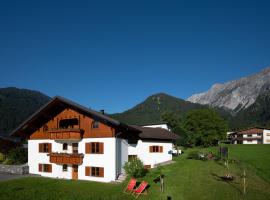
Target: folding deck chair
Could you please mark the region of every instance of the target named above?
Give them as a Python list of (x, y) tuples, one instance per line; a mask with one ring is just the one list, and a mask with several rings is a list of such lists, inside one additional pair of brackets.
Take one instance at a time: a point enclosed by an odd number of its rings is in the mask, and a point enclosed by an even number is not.
[(135, 189), (134, 189), (132, 194), (136, 199), (142, 194), (147, 194), (147, 192), (146, 188), (148, 185), (149, 184), (145, 181), (141, 181), (143, 182)]
[(123, 192), (125, 193), (129, 193), (133, 192), (134, 188), (136, 185), (136, 179), (135, 178), (131, 178), (127, 186), (124, 190)]

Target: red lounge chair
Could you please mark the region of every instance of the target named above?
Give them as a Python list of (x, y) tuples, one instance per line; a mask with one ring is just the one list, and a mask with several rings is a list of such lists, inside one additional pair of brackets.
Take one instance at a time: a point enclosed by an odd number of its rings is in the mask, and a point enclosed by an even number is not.
[(126, 193), (131, 193), (134, 189), (134, 188), (136, 185), (136, 179), (135, 178), (131, 178), (127, 186), (124, 190), (123, 192)]
[(146, 186), (147, 188), (148, 184), (146, 181), (142, 181), (142, 183), (134, 190), (133, 191), (132, 195), (137, 199), (139, 196), (145, 192), (146, 195), (147, 193)]

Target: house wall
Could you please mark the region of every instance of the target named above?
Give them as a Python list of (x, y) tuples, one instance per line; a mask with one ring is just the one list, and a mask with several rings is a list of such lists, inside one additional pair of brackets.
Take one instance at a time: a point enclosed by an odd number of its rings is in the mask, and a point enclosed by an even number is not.
[[(248, 138), (257, 137), (261, 137), (256, 134), (243, 134), (243, 138)], [(251, 137), (247, 136), (249, 135), (253, 135)]]
[(263, 144), (270, 144), (270, 130), (264, 130), (263, 133)]
[[(84, 153), (83, 164), (78, 166), (78, 179), (84, 180), (88, 180), (106, 182), (114, 181), (116, 178), (116, 159), (115, 144), (116, 140), (113, 136), (112, 138), (92, 138), (82, 139), (78, 144), (78, 149), (79, 153)], [(62, 172), (62, 165), (60, 164), (50, 163), (48, 153), (39, 153), (39, 143), (52, 143), (52, 152), (61, 152), (71, 153), (72, 151), (71, 141), (68, 142), (68, 150), (63, 152), (62, 147), (62, 143), (66, 142), (68, 141), (56, 142), (53, 140), (29, 140), (28, 143), (29, 148), (28, 149), (28, 157), (29, 173), (33, 174), (37, 174), (42, 176), (58, 178), (72, 179), (72, 165), (68, 165), (68, 168), (66, 172)], [(85, 154), (85, 143), (90, 142), (104, 142), (104, 154)], [(85, 166), (98, 167), (104, 167), (104, 177), (99, 177), (85, 176)], [(52, 164), (52, 173), (43, 172), (39, 172), (38, 167), (39, 164)]]
[[(143, 161), (144, 165), (151, 165), (151, 167), (154, 167), (156, 164), (172, 160), (172, 156), (171, 152), (173, 148), (173, 146), (172, 142), (152, 141), (144, 141), (140, 140), (136, 143), (138, 144), (129, 144), (128, 149), (128, 155), (136, 155)], [(151, 146), (163, 146), (163, 152), (161, 153), (150, 153), (149, 149), (150, 147)]]
[[(79, 165), (78, 174), (78, 179), (84, 180), (88, 180), (106, 182), (114, 181), (116, 178), (116, 150), (115, 152), (116, 146), (116, 138), (88, 138), (82, 140), (79, 145), (79, 153), (85, 153), (85, 143), (92, 142), (103, 142), (104, 144), (104, 154), (86, 154), (84, 155), (83, 164)], [(103, 167), (104, 169), (104, 177), (99, 177), (85, 176), (85, 168), (86, 166), (97, 167)]]
[(243, 144), (258, 144), (258, 141), (256, 140), (243, 140)]
[(129, 161), (128, 160), (128, 144), (127, 140), (123, 139), (121, 139), (117, 138), (117, 147), (116, 164), (116, 174), (117, 176), (122, 173), (124, 173), (124, 169), (123, 169), (125, 162)]

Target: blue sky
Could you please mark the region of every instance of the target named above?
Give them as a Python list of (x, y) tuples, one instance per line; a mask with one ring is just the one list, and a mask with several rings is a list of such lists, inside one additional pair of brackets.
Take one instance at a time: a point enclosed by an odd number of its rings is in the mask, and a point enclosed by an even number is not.
[(109, 113), (120, 112), (132, 107), (154, 93), (163, 92), (185, 99), (193, 94), (207, 90), (214, 83), (221, 83), (232, 80), (257, 72), (270, 65), (270, 4), (265, 1), (121, 1), (9, 1), (0, 1), (0, 87), (12, 86), (38, 90), (50, 96), (60, 95), (73, 100), (85, 106), (99, 110), (104, 109)]

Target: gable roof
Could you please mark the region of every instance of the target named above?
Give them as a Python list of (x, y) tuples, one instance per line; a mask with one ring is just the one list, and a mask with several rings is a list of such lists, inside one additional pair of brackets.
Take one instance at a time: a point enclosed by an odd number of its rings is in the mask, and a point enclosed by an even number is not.
[(107, 125), (127, 131), (129, 130), (134, 132), (138, 132), (140, 131), (135, 128), (130, 126), (109, 117), (104, 114), (98, 112), (80, 105), (72, 101), (59, 96), (57, 96), (53, 98), (53, 99), (43, 106), (33, 114), (15, 129), (10, 133), (10, 136), (16, 136), (27, 135), (30, 131), (31, 133), (35, 131), (35, 129), (39, 128), (46, 122), (56, 115), (63, 111), (64, 109), (69, 108), (70, 108), (83, 114), (89, 116), (95, 120), (99, 121)]
[(234, 134), (254, 134), (263, 133), (263, 130), (265, 130), (265, 128), (257, 127), (252, 127), (250, 128), (249, 128), (241, 130), (234, 132)]
[(88, 108), (87, 108), (67, 99), (59, 96), (56, 96), (50, 101), (39, 109), (21, 124), (14, 130), (10, 134), (10, 136), (25, 136), (39, 128), (45, 123), (65, 109), (70, 108), (80, 113), (90, 117), (95, 120), (99, 121), (109, 126), (117, 128), (123, 133), (129, 132), (138, 134), (139, 138), (146, 139), (177, 140), (179, 136), (171, 132), (161, 128), (156, 128), (144, 127), (132, 125), (128, 125), (112, 118), (106, 115)]
[(140, 138), (145, 139), (155, 139), (170, 140), (174, 140), (179, 139), (179, 136), (174, 133), (171, 132), (165, 129), (161, 128), (143, 127), (138, 126), (134, 125), (131, 126), (141, 131), (141, 133), (139, 135)]

